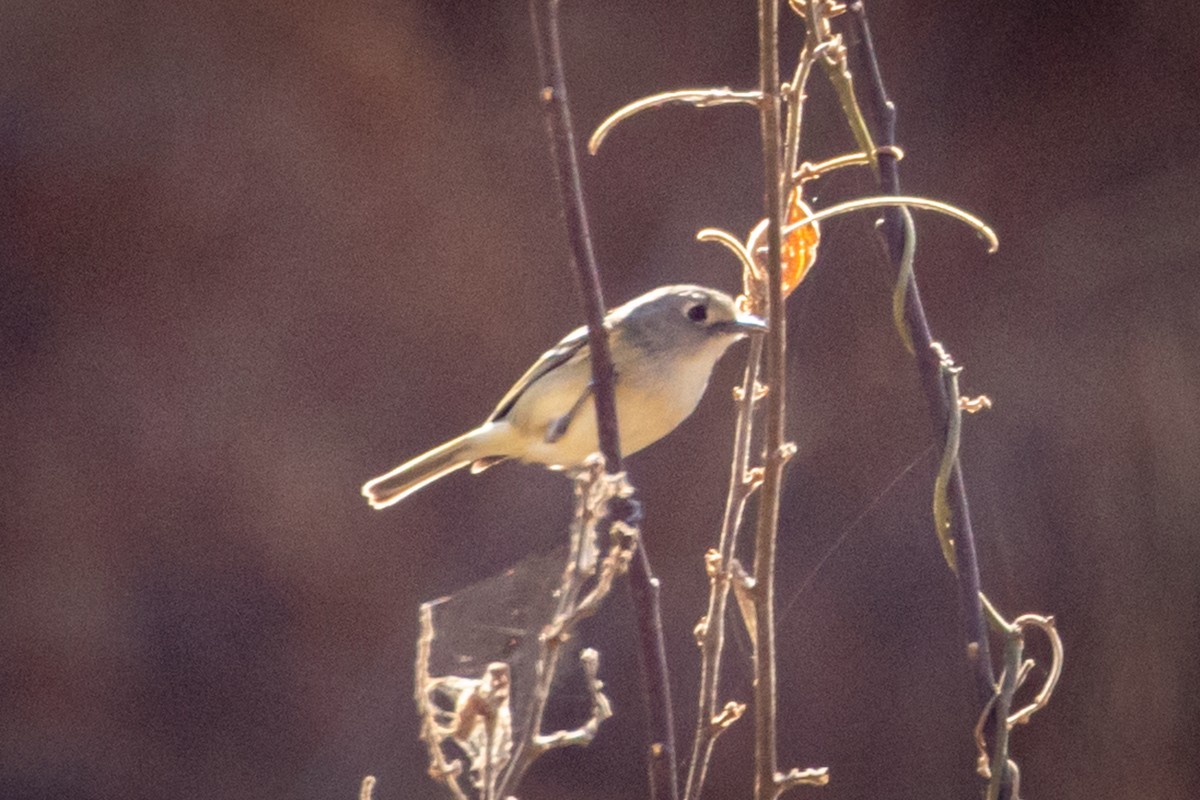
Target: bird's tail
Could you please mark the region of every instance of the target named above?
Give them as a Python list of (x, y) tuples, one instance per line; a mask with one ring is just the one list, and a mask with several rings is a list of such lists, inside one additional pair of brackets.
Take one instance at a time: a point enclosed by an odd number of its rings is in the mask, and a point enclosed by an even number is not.
[(377, 477), (364, 484), (361, 491), (373, 508), (382, 509), (394, 504), (439, 478), (464, 467), (488, 453), (481, 452), (480, 437), (486, 432), (482, 429), (475, 429), (406, 462), (387, 473)]

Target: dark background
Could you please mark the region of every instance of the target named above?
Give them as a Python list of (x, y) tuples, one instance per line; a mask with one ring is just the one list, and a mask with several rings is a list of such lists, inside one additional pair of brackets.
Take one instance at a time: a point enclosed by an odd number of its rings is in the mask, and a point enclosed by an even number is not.
[[(378, 798), (432, 798), (410, 692), (417, 606), (559, 542), (571, 508), (563, 478), (519, 465), (449, 479), (385, 514), (371, 511), (357, 494), (363, 480), (479, 421), (528, 362), (580, 320), (547, 156), (524, 3), (105, 3), (6, 3), (0, 35), (0, 786), (2, 798), (354, 798), (362, 774), (379, 775)], [(956, 203), (992, 221), (1004, 244), (991, 258), (959, 224), (922, 214), (918, 269), (934, 328), (964, 365), (963, 391), (990, 394), (996, 409), (968, 420), (963, 453), (987, 590), (1004, 611), (1055, 613), (1067, 645), (1067, 672), (1050, 708), (1014, 736), (1028, 798), (1191, 798), (1197, 785), (1200, 460), (1200, 284), (1196, 237), (1198, 13), (1190, 3), (1057, 4), (1024, 1), (980, 4), (875, 3), (871, 9), (886, 81), (899, 107), (906, 190)], [(806, 797), (974, 797), (971, 693), (955, 593), (930, 528), (931, 432), (910, 361), (890, 327), (890, 275), (879, 259), (869, 212), (827, 223), (819, 267), (790, 304), (790, 433), (800, 449), (788, 472), (781, 538), (781, 764), (832, 767), (833, 784)], [(737, 268), (722, 249), (692, 241), (704, 225), (744, 234), (760, 213), (756, 116), (747, 108), (661, 110), (622, 126), (585, 170), (607, 295), (614, 304), (665, 282), (691, 281), (736, 290)], [(753, 86), (756, 68), (752, 3), (569, 3), (566, 46), (580, 130), (642, 94), (688, 85)], [(722, 364), (702, 408), (672, 438), (629, 461), (646, 508), (645, 541), (661, 575), (683, 750), (690, 741), (697, 667), (691, 632), (707, 591), (700, 556), (715, 539), (728, 461), (736, 354)], [(643, 707), (624, 587), (590, 629), (617, 712), (591, 749), (550, 755), (532, 774), (521, 798), (643, 798)], [(751, 725), (743, 721), (717, 747), (710, 798), (748, 797)], [(810, 100), (808, 153), (827, 157), (851, 145), (820, 74)], [(824, 184), (819, 205), (870, 191), (866, 175), (840, 174)], [(749, 699), (749, 673), (735, 639), (726, 697)]]

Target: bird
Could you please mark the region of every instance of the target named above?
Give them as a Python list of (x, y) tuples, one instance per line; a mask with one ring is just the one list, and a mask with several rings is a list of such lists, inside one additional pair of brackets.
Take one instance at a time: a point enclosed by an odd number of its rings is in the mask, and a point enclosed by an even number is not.
[[(626, 455), (640, 451), (670, 433), (696, 409), (707, 387), (713, 368), (729, 347), (744, 336), (764, 332), (768, 326), (760, 317), (741, 311), (737, 302), (725, 292), (696, 285), (667, 285), (648, 292), (605, 314), (614, 372), (614, 391), (620, 443)], [(473, 474), (510, 459), (541, 465), (553, 470), (570, 470), (583, 464), (598, 448), (597, 426), (593, 402), (591, 354), (587, 327), (578, 328), (541, 356), (503, 397), (483, 424), (363, 484), (361, 491), (374, 509), (386, 509), (448, 474), (470, 465)]]

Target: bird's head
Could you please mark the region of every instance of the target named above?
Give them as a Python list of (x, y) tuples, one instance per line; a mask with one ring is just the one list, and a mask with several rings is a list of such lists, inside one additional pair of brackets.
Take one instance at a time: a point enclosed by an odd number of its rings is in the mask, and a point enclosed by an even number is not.
[(766, 323), (758, 317), (739, 311), (733, 298), (721, 291), (694, 285), (672, 285), (659, 288), (637, 298), (614, 310), (610, 316), (611, 322), (630, 343), (652, 353), (666, 350), (687, 349), (713, 350), (717, 358), (733, 342), (748, 334), (766, 331)]

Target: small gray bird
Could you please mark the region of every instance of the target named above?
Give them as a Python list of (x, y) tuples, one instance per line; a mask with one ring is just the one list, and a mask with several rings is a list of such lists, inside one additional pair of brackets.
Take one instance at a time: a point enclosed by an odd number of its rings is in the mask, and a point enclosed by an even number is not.
[[(621, 445), (624, 453), (636, 453), (669, 433), (693, 412), (707, 387), (712, 369), (730, 345), (748, 333), (764, 332), (766, 325), (760, 318), (739, 312), (733, 298), (719, 291), (690, 284), (660, 287), (607, 313), (606, 318), (615, 375), (615, 398)], [(367, 482), (361, 491), (375, 509), (384, 509), (450, 472), (471, 465), (473, 473), (510, 458), (563, 470), (580, 465), (599, 447), (591, 386), (591, 361), (586, 327), (580, 327), (547, 352), (515, 383), (482, 425)]]

